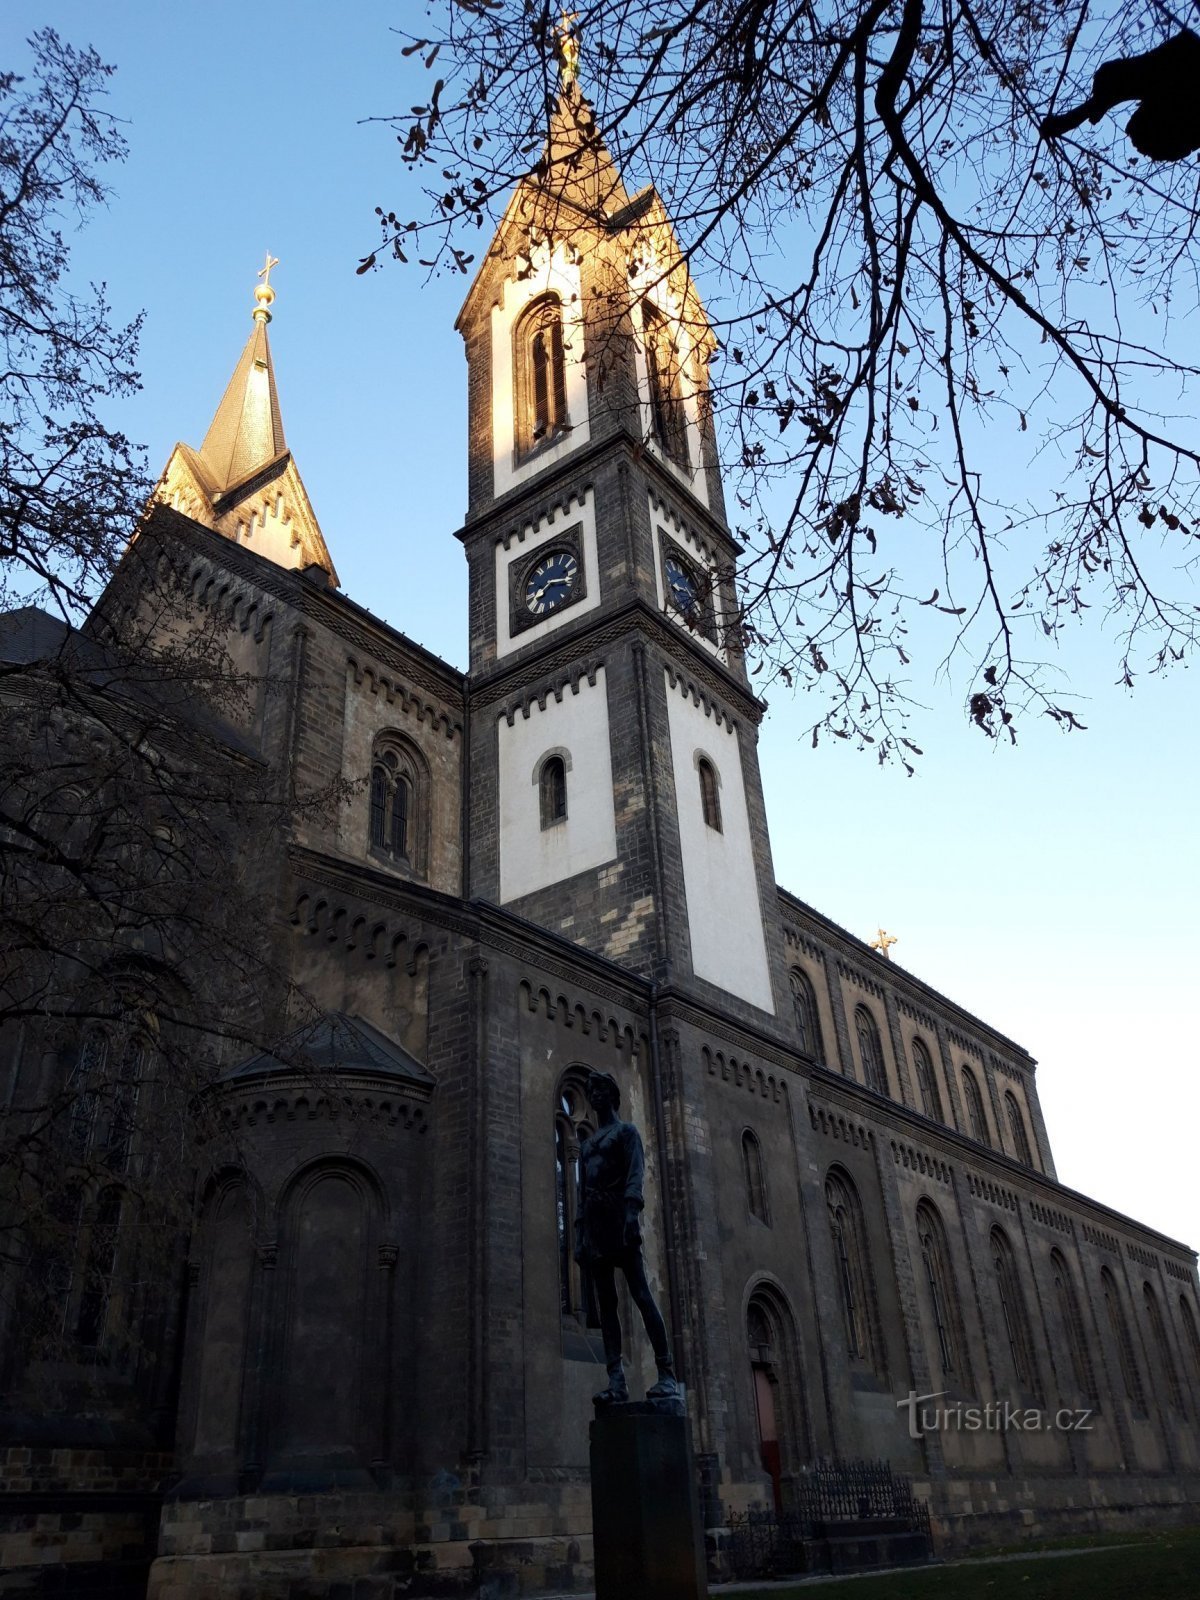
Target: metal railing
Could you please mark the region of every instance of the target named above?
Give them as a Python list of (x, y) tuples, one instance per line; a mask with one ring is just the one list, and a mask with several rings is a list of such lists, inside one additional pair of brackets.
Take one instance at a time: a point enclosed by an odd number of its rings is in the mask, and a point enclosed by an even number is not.
[(768, 1577), (803, 1571), (813, 1566), (813, 1541), (860, 1532), (865, 1538), (907, 1533), (921, 1535), (931, 1549), (930, 1519), (927, 1503), (914, 1494), (910, 1479), (894, 1472), (888, 1462), (820, 1460), (787, 1480), (785, 1487), (788, 1508), (782, 1516), (765, 1511), (727, 1518), (723, 1546), (732, 1575), (739, 1579)]

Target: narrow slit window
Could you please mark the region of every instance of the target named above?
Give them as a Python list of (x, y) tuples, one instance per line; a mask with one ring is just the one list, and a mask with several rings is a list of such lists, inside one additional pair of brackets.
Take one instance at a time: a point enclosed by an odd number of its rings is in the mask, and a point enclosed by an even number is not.
[(542, 766), (539, 784), (541, 829), (546, 830), (567, 818), (567, 791), (565, 762), (561, 756), (549, 756)]
[(719, 785), (714, 767), (706, 758), (702, 758), (697, 762), (703, 813), (705, 824), (718, 833), (722, 831), (722, 824), (719, 793)]

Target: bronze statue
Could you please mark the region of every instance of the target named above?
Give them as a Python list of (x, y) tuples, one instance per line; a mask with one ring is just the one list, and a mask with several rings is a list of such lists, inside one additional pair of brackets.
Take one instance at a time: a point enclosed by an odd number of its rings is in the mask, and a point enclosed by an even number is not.
[(598, 1408), (629, 1401), (622, 1355), (622, 1341), (615, 1276), (618, 1267), (622, 1271), (653, 1348), (659, 1379), (647, 1392), (647, 1400), (680, 1400), (681, 1390), (675, 1375), (665, 1325), (646, 1278), (640, 1220), (643, 1203), (644, 1155), (640, 1134), (632, 1124), (619, 1120), (620, 1089), (612, 1075), (592, 1072), (587, 1079), (586, 1096), (596, 1114), (598, 1129), (581, 1145), (575, 1258), (590, 1274), (595, 1288), (609, 1382), (594, 1398)]
[(1200, 38), (1186, 28), (1160, 45), (1141, 55), (1105, 62), (1095, 71), (1090, 99), (1066, 113), (1048, 115), (1043, 119), (1040, 132), (1047, 138), (1060, 137), (1088, 121), (1094, 124), (1117, 105), (1134, 99), (1140, 102), (1125, 128), (1133, 147), (1150, 159), (1163, 162), (1180, 161), (1200, 148), (1200, 110), (1195, 89), (1200, 79)]

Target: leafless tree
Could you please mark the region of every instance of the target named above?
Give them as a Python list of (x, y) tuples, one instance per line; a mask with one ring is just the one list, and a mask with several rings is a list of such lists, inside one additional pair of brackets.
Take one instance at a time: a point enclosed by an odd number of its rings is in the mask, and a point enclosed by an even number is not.
[(227, 605), (202, 603), (190, 580), (196, 562), (182, 518), (144, 514), (152, 488), (138, 450), (110, 424), (113, 407), (136, 386), (137, 325), (114, 327), (101, 285), (82, 298), (70, 287), (64, 229), (105, 199), (101, 168), (124, 157), (125, 145), (102, 103), (110, 68), (44, 29), (30, 40), (31, 75), (0, 74), (0, 736), (0, 1389), (18, 1380), (23, 1362), (112, 1352), (122, 1339), (140, 1360), (150, 1284), (172, 1285), (171, 1261), (190, 1211), (194, 1143), (205, 1134), (206, 1090), (219, 1070), (277, 1037), (306, 1008), (279, 958), (275, 893), (284, 849), (297, 818), (336, 803), (337, 793), (296, 794), (287, 773), (272, 771), (251, 733), (254, 717), (277, 689), (237, 655), (237, 624)]
[[(1197, 165), (1141, 159), (1098, 91), (1079, 114), (1053, 117), (1086, 97), (1096, 66), (1179, 33), (1167, 5), (1047, 0), (579, 0), (572, 25), (582, 45), (581, 81), (601, 138), (630, 183), (652, 180), (667, 207), (722, 344), (710, 380), (734, 481), (747, 632), (782, 679), (821, 692), (813, 725), (908, 762), (912, 711), (938, 664), (965, 685), (968, 716), (988, 734), (1013, 736), (1020, 713), (1045, 712), (1066, 729), (1081, 723), (1053, 657), (1077, 623), (1103, 632), (1119, 682), (1168, 668), (1197, 644), (1195, 370), (1189, 319), (1196, 308)], [(560, 30), (550, 6), (522, 0), (432, 0), (403, 52), (428, 70), (422, 103), (390, 119), (424, 199), (379, 207), (383, 240), (359, 270), (391, 256), (468, 274), (512, 185), (544, 156), (559, 94)]]

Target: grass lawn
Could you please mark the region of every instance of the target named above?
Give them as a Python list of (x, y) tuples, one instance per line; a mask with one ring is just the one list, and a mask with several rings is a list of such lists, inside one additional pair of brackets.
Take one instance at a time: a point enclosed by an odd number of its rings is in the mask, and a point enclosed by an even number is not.
[(1068, 1554), (967, 1561), (961, 1564), (802, 1586), (740, 1591), (735, 1600), (866, 1600), (1196, 1600), (1200, 1593), (1200, 1529), (1179, 1529), (1151, 1536), (1130, 1535), (1139, 1541), (1126, 1548), (1095, 1547)]

